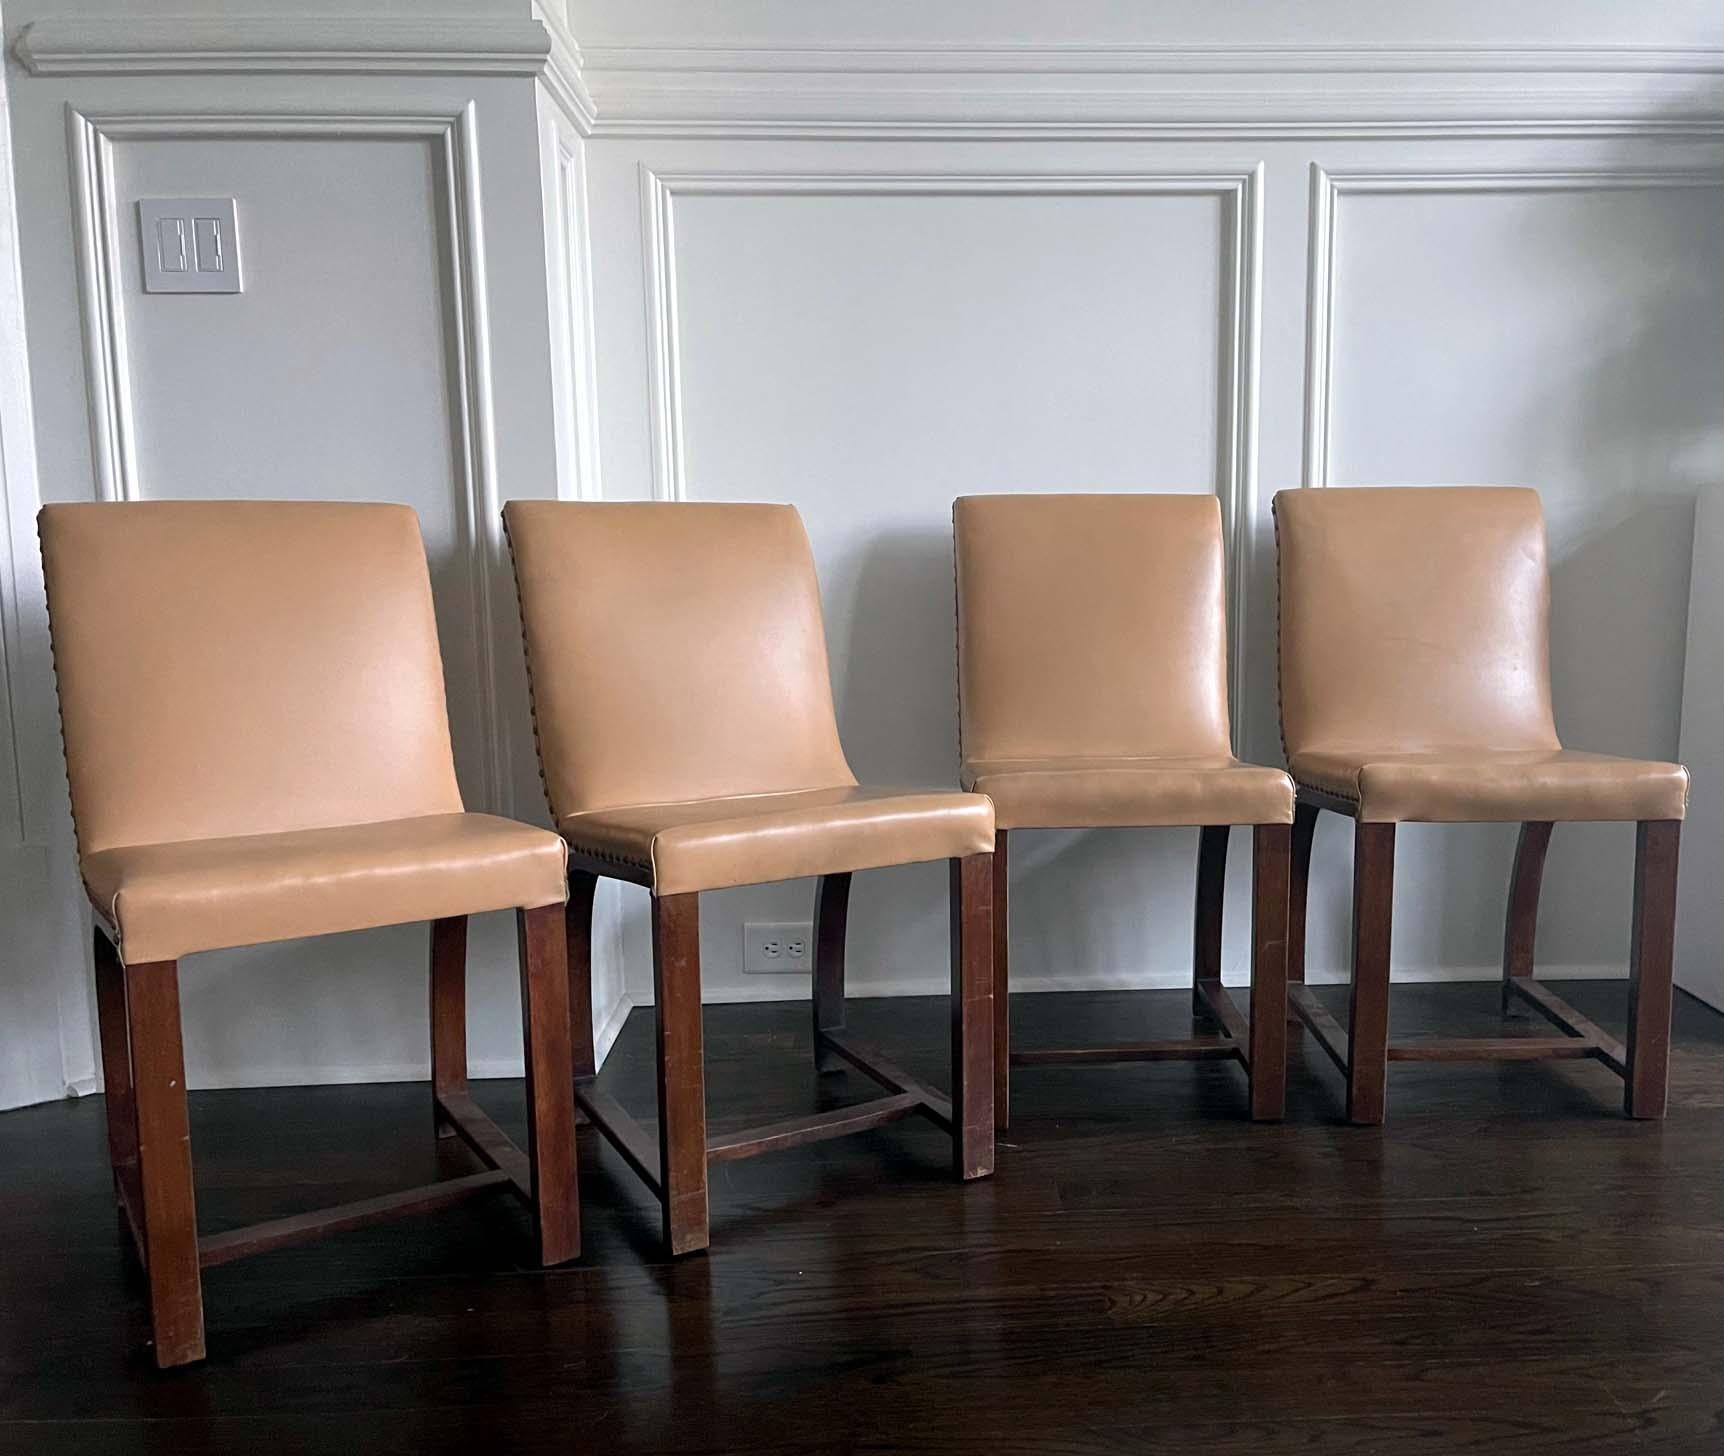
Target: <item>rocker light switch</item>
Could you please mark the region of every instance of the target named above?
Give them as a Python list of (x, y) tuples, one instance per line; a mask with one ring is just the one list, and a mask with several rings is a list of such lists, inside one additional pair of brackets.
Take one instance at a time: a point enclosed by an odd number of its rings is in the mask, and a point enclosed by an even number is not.
[(145, 292), (154, 293), (238, 293), (242, 291), (235, 200), (228, 199), (143, 199), (138, 202)]

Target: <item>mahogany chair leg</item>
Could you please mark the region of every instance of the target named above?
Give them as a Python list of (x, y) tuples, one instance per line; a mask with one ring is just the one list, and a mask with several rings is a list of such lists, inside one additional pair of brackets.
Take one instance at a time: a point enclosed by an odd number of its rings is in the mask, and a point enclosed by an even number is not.
[(517, 911), (517, 921), (525, 1051), (527, 1119), (533, 1207), (540, 1265), (551, 1266), (578, 1257), (581, 1245), (576, 1156), (569, 976), (567, 971), (563, 906), (552, 905)]
[(1348, 1119), (1355, 1124), (1373, 1125), (1382, 1123), (1385, 1111), (1394, 863), (1395, 824), (1360, 821), (1355, 826), (1353, 962), (1348, 1041)]
[(952, 1002), (952, 1110), (955, 1172), (962, 1181), (988, 1176), (994, 1171), (994, 989), (993, 856), (985, 853), (950, 859)]
[(815, 904), (812, 1005), (815, 1067), (820, 1074), (843, 1069), (845, 1062), (824, 1045), (822, 1033), (841, 1031), (845, 1025), (845, 955), (851, 874), (841, 873), (822, 876), (818, 882)]
[(1288, 1012), (1286, 987), (1288, 951), (1287, 931), (1292, 830), (1290, 825), (1270, 823), (1254, 826), (1253, 865), (1252, 975), (1250, 997), (1249, 1083), (1251, 1116), (1254, 1121), (1277, 1121), (1284, 1117)]
[(994, 1118), (996, 1131), (1005, 1131), (1010, 1126), (1010, 1058), (1008, 830), (997, 830), (992, 870), (993, 918), (993, 1040)]
[(1194, 1012), (1203, 1017), (1209, 1014), (1206, 1000), (1200, 988), (1203, 980), (1220, 980), (1226, 868), (1230, 825), (1215, 825), (1201, 827), (1195, 886), (1193, 993)]
[(467, 919), (463, 916), (433, 920), (430, 931), (430, 1029), (434, 1118), (438, 1138), (455, 1137), (455, 1126), (440, 1110), (440, 1099), (449, 1094), (468, 1090), (466, 1000)]
[(137, 963), (125, 968), (127, 1013), (132, 1069), (143, 1230), (156, 1364), (162, 1369), (202, 1360), (205, 1352), (203, 1312), (176, 961)]
[(1502, 1007), (1505, 1013), (1519, 1004), (1512, 992), (1512, 980), (1533, 976), (1537, 915), (1544, 867), (1553, 827), (1550, 821), (1529, 821), (1522, 824), (1518, 838), (1505, 923), (1502, 996)]
[(565, 929), (565, 949), (569, 981), (569, 1014), (574, 1075), (575, 1081), (587, 1081), (597, 1075), (594, 1031), (591, 960), (593, 910), (598, 876), (578, 869), (569, 873), (569, 898), (564, 909)]
[[(1291, 984), (1303, 984), (1305, 976), (1309, 871), (1315, 830), (1320, 811), (1315, 805), (1298, 801), (1292, 828), (1287, 917), (1286, 981)], [(1296, 1013), (1290, 1013), (1288, 1021), (1296, 1026), (1301, 1024)]]
[(114, 946), (99, 928), (94, 933), (94, 966), (100, 1048), (103, 1066), (105, 1110), (110, 1158), (117, 1191), (122, 1167), (135, 1166), (137, 1159), (137, 1122), (133, 1099), (131, 1061), (127, 1023), (125, 973)]
[(1663, 1118), (1667, 1105), (1675, 915), (1681, 821), (1640, 821), (1637, 830), (1631, 947), (1625, 1112), (1634, 1119)]
[(657, 1035), (660, 1170), (665, 1240), (675, 1256), (705, 1249), (709, 1243), (709, 1224), (698, 905), (697, 893), (654, 897), (652, 922)]

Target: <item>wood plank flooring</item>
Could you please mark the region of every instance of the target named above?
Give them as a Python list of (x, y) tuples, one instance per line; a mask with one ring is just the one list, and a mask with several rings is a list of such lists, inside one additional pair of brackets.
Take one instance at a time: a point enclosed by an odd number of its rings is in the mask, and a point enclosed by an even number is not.
[[(525, 1268), (528, 1220), (512, 1199), (487, 1200), (206, 1271), (209, 1363), (163, 1376), (149, 1368), (139, 1278), (120, 1242), (97, 1098), (0, 1115), (0, 1454), (123, 1453), (747, 1452), (1088, 1453), (1724, 1453), (1724, 1018), (1679, 997), (1669, 1120), (1637, 1125), (1620, 1117), (1621, 1082), (1596, 1063), (1392, 1066), (1385, 1128), (1342, 1126), (1343, 1086), (1309, 1036), (1293, 1033), (1287, 1122), (1248, 1125), (1244, 1076), (1221, 1062), (1019, 1068), (995, 1178), (966, 1188), (949, 1181), (949, 1140), (918, 1120), (712, 1170), (712, 1252), (671, 1264), (656, 1249), (657, 1208), (618, 1155), (582, 1130), (585, 1258), (548, 1276)], [(471, 1169), (470, 1155), (434, 1137), (427, 1085), (193, 1094), (193, 1141), (205, 1233)], [(712, 1131), (858, 1101), (878, 1090), (854, 1072), (815, 1078), (803, 1004), (707, 1008)], [(1012, 1011), (1019, 1045), (1190, 1034), (1189, 991), (1018, 997)], [(947, 1008), (944, 1001), (853, 1002), (849, 1025), (916, 1075), (946, 1084)], [(1395, 987), (1395, 1032), (1547, 1034), (1539, 1018), (1498, 1019), (1496, 986)], [(652, 1013), (633, 1016), (600, 1084), (643, 1119), (651, 1114)], [(1564, 983), (1561, 992), (1612, 1032), (1624, 1026), (1624, 983)], [(519, 1083), (477, 1083), (476, 1098), (514, 1136), (525, 1133)]]

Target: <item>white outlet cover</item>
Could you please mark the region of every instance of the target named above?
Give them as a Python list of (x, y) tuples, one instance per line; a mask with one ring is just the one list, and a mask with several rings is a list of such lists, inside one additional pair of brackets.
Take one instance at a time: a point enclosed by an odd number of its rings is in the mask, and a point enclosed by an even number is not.
[(744, 924), (744, 971), (752, 974), (809, 973), (812, 963), (812, 925), (808, 922), (750, 922)]

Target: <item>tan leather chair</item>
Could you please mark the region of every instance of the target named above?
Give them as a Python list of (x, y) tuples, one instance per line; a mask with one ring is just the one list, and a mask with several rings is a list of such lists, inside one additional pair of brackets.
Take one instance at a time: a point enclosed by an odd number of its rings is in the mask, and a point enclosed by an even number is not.
[[(580, 1106), (660, 1197), (670, 1251), (685, 1254), (708, 1245), (707, 1164), (861, 1130), (919, 1112), (952, 1133), (957, 1176), (974, 1179), (993, 1172), (990, 858), (994, 842), (993, 806), (981, 795), (858, 787), (836, 729), (817, 581), (803, 524), (792, 507), (754, 504), (511, 502), (504, 511), (520, 596), (540, 758), (551, 811), (571, 850), (568, 934)], [(872, 1102), (708, 1140), (705, 1119), (697, 898), (705, 890), (818, 875), (814, 927), (814, 1046), (822, 1067), (840, 1057), (884, 1086), (890, 1095)], [(851, 872), (875, 867), (949, 859), (952, 897), (953, 1088), (950, 1100), (844, 1035), (844, 939)], [(660, 1112), (658, 1143), (595, 1084), (590, 1004), (590, 907), (598, 875), (641, 885), (651, 891)]]
[[(1224, 551), (1218, 501), (1210, 495), (1062, 495), (965, 496), (955, 503), (962, 782), (994, 800), (997, 824), (994, 870), (996, 1126), (1007, 1126), (1011, 1065), (1223, 1057), (1239, 1060), (1249, 1072), (1251, 1116), (1278, 1120), (1284, 1111), (1286, 1023), (1284, 961), (1292, 782), (1281, 770), (1242, 763), (1232, 755), (1228, 704)], [(1221, 1033), (1174, 1041), (1011, 1051), (1008, 1012), (1008, 839), (1019, 829), (1200, 825), (1194, 948), (1194, 1008), (1218, 1024)], [(1249, 1024), (1221, 984), (1221, 935), (1227, 843), (1233, 823), (1255, 826), (1252, 982)]]
[[(465, 813), (455, 778), (427, 566), (414, 512), (394, 505), (157, 502), (47, 506), (39, 518), (79, 864), (96, 915), (95, 968), (109, 1142), (117, 1191), (147, 1269), (157, 1365), (182, 1365), (205, 1353), (200, 1268), (314, 1236), (509, 1188), (534, 1208), (539, 1262), (551, 1265), (579, 1254), (567, 977), (559, 919), (566, 894), (564, 846), (556, 834), (487, 815)], [(203, 950), (429, 920), (434, 1103), (442, 1134), (461, 1134), (486, 1167), (440, 1184), (199, 1238), (196, 1227), (176, 963)], [(519, 911), (530, 1143), (522, 1154), (466, 1095), (465, 916), (509, 908)]]
[[(1662, 1117), (1666, 1103), (1672, 948), (1679, 837), (1689, 786), (1684, 767), (1564, 749), (1554, 725), (1548, 662), (1549, 585), (1541, 502), (1533, 490), (1497, 488), (1333, 488), (1281, 491), (1274, 503), (1279, 558), (1281, 715), (1286, 754), (1300, 795), (1294, 837), (1289, 976), (1303, 982), (1307, 871), (1317, 815), (1326, 808), (1355, 820), (1353, 979), (1349, 1028), (1342, 1030), (1301, 984), (1291, 987), (1293, 1006), (1347, 1076), (1349, 1117), (1360, 1124), (1382, 1122), (1388, 1060), (1596, 1057), (1625, 1077), (1628, 1115)], [(1397, 823), (1521, 822), (1505, 932), (1504, 1010), (1518, 998), (1563, 1030), (1557, 1038), (1387, 1040), (1394, 843)], [(1533, 978), (1534, 929), (1544, 860), (1554, 822), (1603, 820), (1638, 824), (1627, 1049)]]

